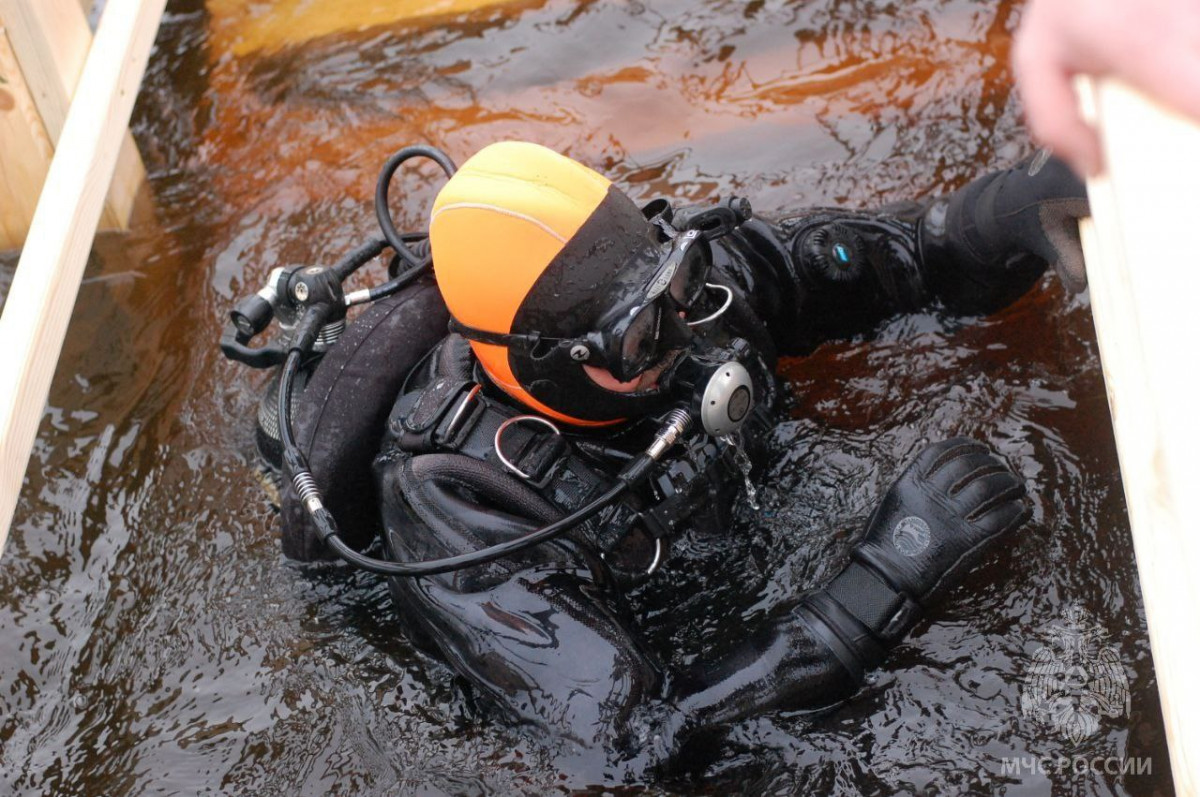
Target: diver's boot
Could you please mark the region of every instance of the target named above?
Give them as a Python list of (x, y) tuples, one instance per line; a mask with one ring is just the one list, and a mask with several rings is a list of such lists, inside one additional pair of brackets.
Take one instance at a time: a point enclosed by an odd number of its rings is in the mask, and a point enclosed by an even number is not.
[(865, 536), (852, 551), (852, 561), (823, 589), (809, 596), (795, 614), (830, 650), (855, 683), (882, 661), (885, 651), (902, 639), (925, 611), (961, 581), (997, 538), (1021, 525), (1029, 516), (1024, 483), (1003, 461), (978, 442), (961, 437), (927, 447), (892, 486), (868, 522)]

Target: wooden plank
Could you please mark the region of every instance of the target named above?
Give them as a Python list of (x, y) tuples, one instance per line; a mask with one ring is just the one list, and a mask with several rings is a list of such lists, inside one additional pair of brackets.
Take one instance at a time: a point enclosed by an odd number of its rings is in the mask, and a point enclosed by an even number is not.
[(216, 52), (232, 52), (239, 56), (261, 51), (269, 52), (331, 34), (399, 23), (418, 23), (471, 12), (486, 7), (507, 4), (518, 0), (341, 0), (337, 2), (314, 2), (310, 0), (277, 0), (268, 5), (237, 0), (208, 0), (206, 4), (212, 19)]
[[(25, 80), (30, 89), (50, 140), (57, 144), (62, 132), (71, 98), (74, 94), (92, 39), (92, 33), (78, 0), (0, 0), (0, 21), (7, 29)], [(137, 194), (145, 179), (144, 167), (131, 135), (127, 132), (101, 221), (103, 229), (127, 229)]]
[(72, 104), (0, 320), (0, 340), (4, 341), (0, 363), (0, 473), (0, 548), (2, 552), (46, 399), (107, 191), (166, 0), (108, 0)]
[(24, 79), (4, 28), (0, 24), (0, 250), (18, 248), (23, 242), (36, 205), (41, 186), (49, 169), (53, 151), (52, 144), (38, 114), (33, 97)]
[(1094, 225), (1082, 224), (1092, 307), (1119, 456), (1176, 792), (1191, 795), (1200, 790), (1200, 680), (1192, 674), (1200, 659), (1200, 450), (1200, 416), (1195, 409), (1200, 383), (1196, 365), (1194, 320), (1200, 313), (1200, 277), (1191, 233), (1195, 225), (1195, 191), (1200, 179), (1200, 126), (1174, 115), (1123, 86), (1106, 82), (1095, 86), (1083, 80), (1080, 93), (1086, 110), (1099, 122), (1108, 173), (1088, 183)]

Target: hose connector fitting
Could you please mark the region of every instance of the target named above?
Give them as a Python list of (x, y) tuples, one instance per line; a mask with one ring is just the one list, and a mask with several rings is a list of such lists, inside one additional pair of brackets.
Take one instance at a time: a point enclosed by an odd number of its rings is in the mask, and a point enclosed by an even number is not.
[(651, 460), (658, 461), (666, 451), (670, 449), (692, 426), (694, 422), (692, 416), (685, 408), (675, 408), (667, 415), (663, 425), (657, 433), (654, 441), (647, 450), (646, 454)]

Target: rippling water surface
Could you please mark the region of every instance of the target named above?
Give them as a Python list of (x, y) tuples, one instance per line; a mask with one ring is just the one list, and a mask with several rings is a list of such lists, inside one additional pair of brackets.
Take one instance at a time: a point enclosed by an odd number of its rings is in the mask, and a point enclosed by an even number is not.
[[(280, 557), (273, 516), (252, 476), (252, 413), (263, 378), (221, 359), (215, 346), (224, 311), (277, 265), (329, 261), (374, 230), (370, 200), (378, 164), (402, 144), (430, 141), (460, 160), (494, 139), (524, 137), (563, 151), (611, 175), (638, 200), (745, 194), (766, 214), (827, 202), (863, 207), (952, 189), (1029, 149), (1006, 62), (1019, 5), (966, 0), (771, 2), (512, 2), (418, 23), (333, 32), (301, 45), (245, 50), (245, 26), (274, 11), (262, 2), (231, 19), (186, 0), (172, 1), (134, 118), (157, 212), (128, 236), (99, 239), (82, 288), (0, 571), (0, 793), (73, 795), (236, 794), (544, 793), (589, 785), (520, 732), (492, 721), (448, 671), (394, 634), (395, 611), (380, 580), (334, 566), (300, 567)], [(836, 572), (856, 530), (904, 461), (927, 441), (961, 433), (989, 440), (1036, 486), (1034, 520), (905, 642), (851, 702), (821, 717), (771, 712), (692, 749), (681, 767), (633, 787), (671, 793), (1170, 794), (1164, 734), (1088, 304), (1049, 280), (996, 317), (958, 319), (931, 312), (888, 321), (873, 340), (834, 344), (784, 366), (791, 390), (758, 513), (745, 507), (729, 538), (683, 555), (637, 600), (657, 647), (676, 658), (710, 654), (781, 599)], [(1021, 678), (1070, 605), (1082, 606), (1118, 656), (1130, 686), (1131, 708), (1078, 745), (1020, 713)], [(438, 184), (432, 172), (407, 176), (396, 214), (419, 225)], [(16, 257), (0, 257), (0, 293), (7, 290)]]

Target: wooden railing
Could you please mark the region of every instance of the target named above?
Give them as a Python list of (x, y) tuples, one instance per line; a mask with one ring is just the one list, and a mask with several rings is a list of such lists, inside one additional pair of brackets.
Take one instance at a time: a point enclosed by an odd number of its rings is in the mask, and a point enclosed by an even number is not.
[[(0, 0), (0, 250), (21, 248), (26, 238), (37, 202), (65, 124), (67, 113), (91, 46), (92, 34), (79, 0)], [(144, 177), (144, 168), (131, 135), (125, 133), (101, 218), (101, 229), (127, 230)]]
[(1200, 679), (1193, 668), (1200, 667), (1200, 355), (1200, 252), (1193, 237), (1200, 225), (1200, 126), (1167, 112), (1119, 84), (1080, 82), (1084, 111), (1099, 124), (1107, 166), (1105, 177), (1088, 181), (1092, 220), (1082, 225), (1091, 302), (1112, 417), (1176, 791), (1180, 795), (1194, 795), (1200, 787)]
[(109, 0), (80, 76), (63, 128), (0, 319), (0, 455), (0, 549), (2, 553), (73, 306), (127, 129), (131, 112), (165, 5), (165, 0)]

